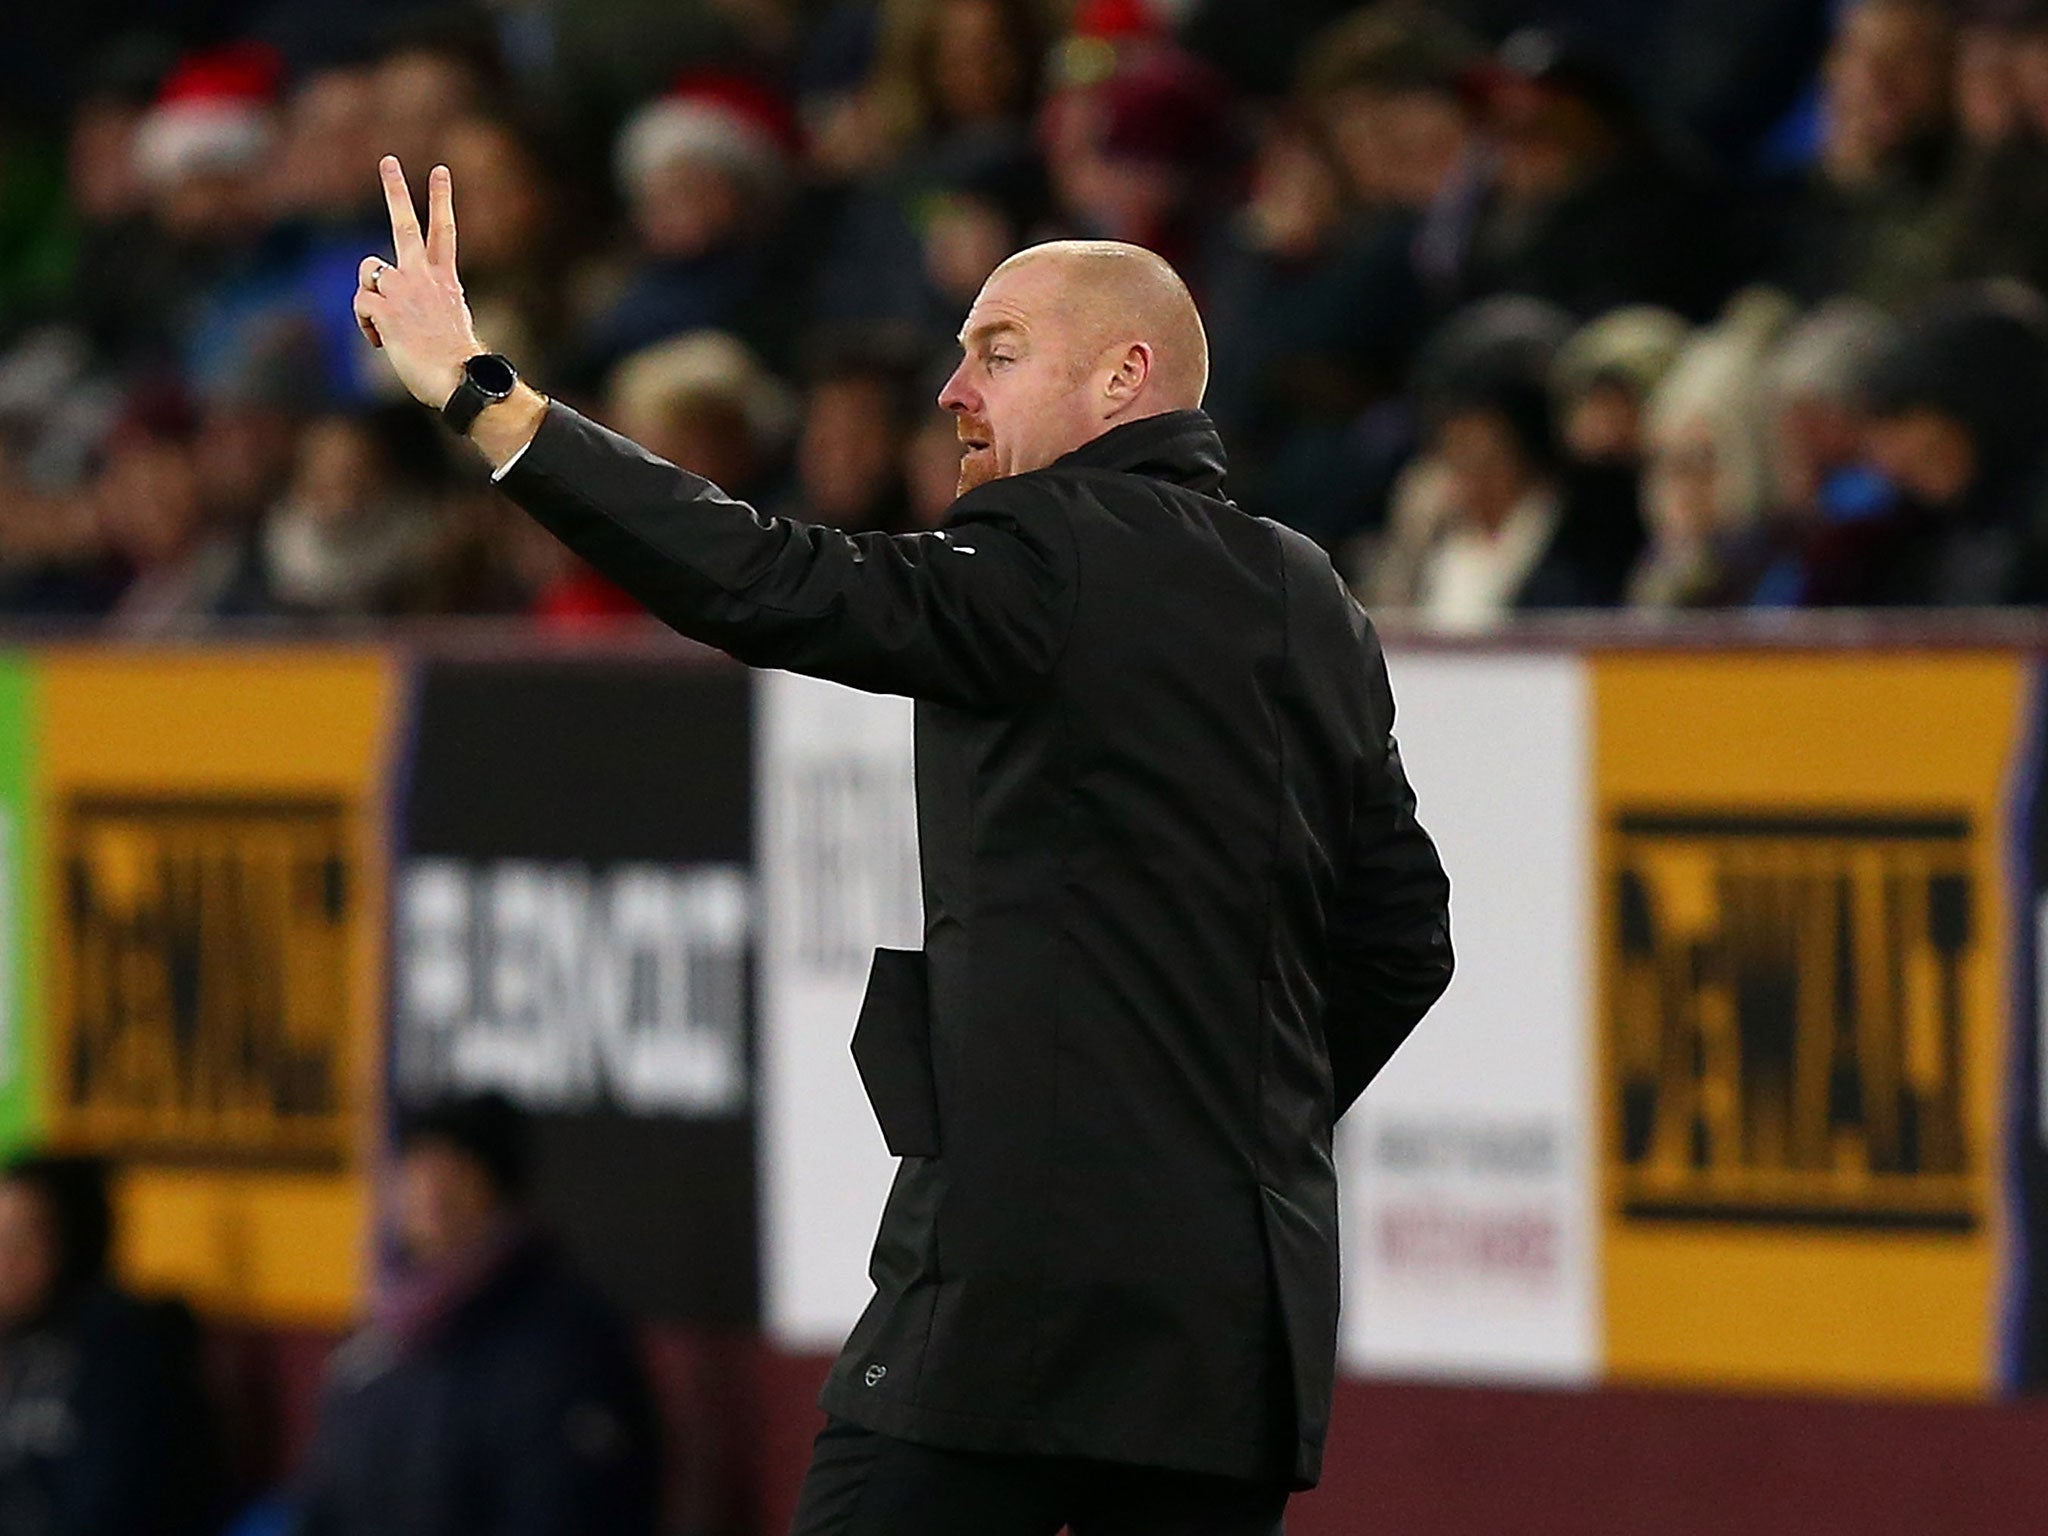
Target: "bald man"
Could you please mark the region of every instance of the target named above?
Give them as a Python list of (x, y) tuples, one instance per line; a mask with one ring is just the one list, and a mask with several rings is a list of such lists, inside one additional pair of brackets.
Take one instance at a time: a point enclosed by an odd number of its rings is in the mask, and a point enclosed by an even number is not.
[(1389, 684), (1373, 630), (1316, 545), (1225, 500), (1223, 446), (1199, 407), (1208, 371), (1201, 322), (1184, 284), (1158, 256), (1125, 244), (1063, 243), (1027, 249), (994, 272), (964, 322), (961, 361), (939, 397), (962, 441), (959, 499), (938, 531), (857, 536), (765, 516), (520, 384), (475, 341), (456, 277), (454, 213), (446, 171), (433, 171), (424, 233), (395, 161), (383, 166), (398, 261), (365, 260), (356, 314), (413, 393), (477, 443), (510, 497), (674, 628), (748, 661), (914, 698), (925, 948), (877, 952), (852, 1051), (889, 1148), (901, 1161), (870, 1264), (875, 1293), (822, 1391), (827, 1416), (799, 1502), (797, 1536), (1255, 1536), (1278, 1532), (1286, 1496), (1318, 1478), (1332, 1390), (1339, 1288), (1332, 1127), (1449, 982), (1448, 886), (1394, 750)]

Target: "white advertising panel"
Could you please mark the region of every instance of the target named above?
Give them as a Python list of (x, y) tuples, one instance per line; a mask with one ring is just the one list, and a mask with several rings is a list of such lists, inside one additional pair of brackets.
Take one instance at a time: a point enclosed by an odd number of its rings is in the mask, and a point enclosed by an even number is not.
[(1448, 992), (1339, 1128), (1346, 1286), (1341, 1339), (1344, 1368), (1357, 1373), (1516, 1381), (1588, 1381), (1599, 1368), (1599, 1329), (1590, 986), (1593, 943), (1589, 894), (1589, 678), (1577, 657), (1403, 654), (1392, 659), (1399, 741), (1424, 824), (1436, 839), (1452, 883), (1452, 924), (1458, 971)]
[(849, 1049), (874, 947), (921, 948), (921, 900), (917, 873), (911, 704), (785, 673), (762, 673), (756, 678), (757, 836), (764, 914), (759, 954), (762, 1222), (766, 1325), (777, 1346), (794, 1351), (835, 1351), (870, 1296), (867, 1257), (894, 1169), (856, 1073)]

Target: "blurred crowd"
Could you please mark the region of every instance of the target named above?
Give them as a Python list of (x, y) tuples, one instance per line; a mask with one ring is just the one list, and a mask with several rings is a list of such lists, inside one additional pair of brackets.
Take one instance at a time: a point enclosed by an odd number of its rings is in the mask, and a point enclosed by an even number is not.
[(380, 152), (453, 168), (464, 278), (482, 335), (538, 385), (766, 509), (858, 530), (931, 526), (953, 499), (958, 445), (934, 401), (963, 311), (994, 264), (1025, 243), (1068, 234), (1138, 240), (1173, 259), (1203, 302), (1235, 499), (1324, 542), (1369, 605), (1461, 631), (1531, 609), (2029, 605), (2048, 597), (2048, 0), (1235, 0), (503, 0), (473, 5), (84, 1), (0, 27), (0, 614), (155, 635), (235, 619), (306, 625), (432, 614), (523, 614), (561, 626), (631, 614), (632, 604), (496, 498), (475, 460), (403, 399), (349, 314), (357, 261), (388, 246), (373, 167)]
[(532, 1128), (506, 1099), (487, 1096), (422, 1105), (400, 1120), (390, 1172), (390, 1244), (374, 1306), (328, 1360), (309, 1441), (290, 1466), (260, 1465), (250, 1450), (266, 1438), (232, 1412), (234, 1399), (193, 1311), (179, 1299), (133, 1295), (112, 1274), (118, 1239), (107, 1165), (91, 1158), (26, 1154), (0, 1167), (0, 1530), (11, 1536), (647, 1536), (662, 1528), (664, 1431), (633, 1329), (579, 1274), (529, 1212)]

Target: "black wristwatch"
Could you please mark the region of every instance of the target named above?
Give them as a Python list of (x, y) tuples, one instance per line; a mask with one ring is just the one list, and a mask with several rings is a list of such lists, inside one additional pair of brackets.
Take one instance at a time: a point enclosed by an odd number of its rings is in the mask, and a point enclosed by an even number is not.
[(510, 360), (501, 354), (487, 353), (470, 357), (463, 365), (463, 379), (441, 409), (442, 418), (458, 434), (466, 436), (483, 410), (508, 398), (518, 382), (518, 376)]

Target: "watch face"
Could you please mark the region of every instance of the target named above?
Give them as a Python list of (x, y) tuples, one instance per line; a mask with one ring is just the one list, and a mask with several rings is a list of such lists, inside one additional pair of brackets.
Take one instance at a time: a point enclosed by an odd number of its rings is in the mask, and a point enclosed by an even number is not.
[(506, 358), (497, 354), (484, 354), (469, 359), (464, 366), (469, 382), (490, 398), (502, 398), (510, 394), (516, 382), (516, 372)]

